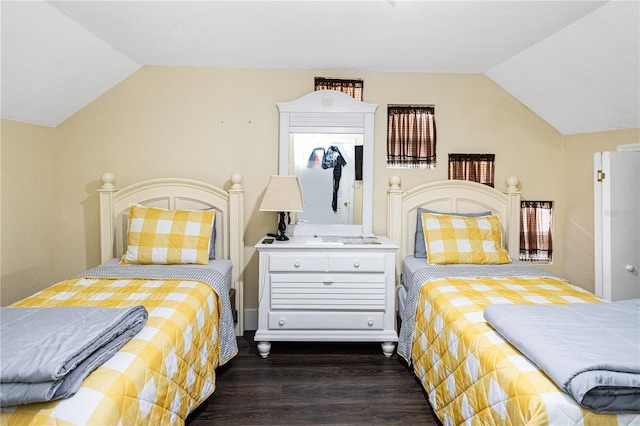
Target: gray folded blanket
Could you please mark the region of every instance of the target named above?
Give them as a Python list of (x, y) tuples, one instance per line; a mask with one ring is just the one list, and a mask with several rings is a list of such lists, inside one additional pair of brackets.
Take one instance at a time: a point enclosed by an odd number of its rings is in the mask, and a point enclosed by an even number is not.
[(71, 307), (0, 307), (0, 407), (54, 400), (69, 397), (77, 391), (85, 378), (96, 368), (104, 363), (141, 330), (148, 318), (148, 313), (142, 305), (124, 308)]
[(607, 303), (552, 305), (489, 305), (484, 312), (484, 317), (495, 330), (539, 367), (564, 391), (574, 397), (578, 403), (598, 413), (640, 413), (640, 299)]

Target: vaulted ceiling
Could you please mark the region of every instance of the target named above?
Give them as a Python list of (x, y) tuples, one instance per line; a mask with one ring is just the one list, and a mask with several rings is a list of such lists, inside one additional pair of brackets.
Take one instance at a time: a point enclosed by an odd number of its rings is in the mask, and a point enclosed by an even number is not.
[(3, 118), (54, 127), (144, 65), (189, 66), (485, 74), (564, 135), (627, 128), (640, 127), (640, 3), (636, 1), (430, 1), (380, 0), (368, 1), (1, 1), (1, 112)]

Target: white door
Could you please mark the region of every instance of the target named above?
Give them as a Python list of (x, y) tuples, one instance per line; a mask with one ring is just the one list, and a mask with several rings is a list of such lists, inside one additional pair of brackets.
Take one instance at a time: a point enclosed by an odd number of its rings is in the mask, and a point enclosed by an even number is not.
[(594, 184), (595, 228), (595, 292), (606, 299), (614, 301), (640, 297), (640, 152), (636, 151), (597, 152), (594, 157), (595, 180)]

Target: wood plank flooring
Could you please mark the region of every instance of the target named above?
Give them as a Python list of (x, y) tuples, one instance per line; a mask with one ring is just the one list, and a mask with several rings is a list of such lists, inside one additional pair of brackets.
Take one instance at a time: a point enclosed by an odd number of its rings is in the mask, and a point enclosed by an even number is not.
[(314, 424), (350, 425), (367, 424), (440, 426), (418, 381), (402, 359), (396, 353), (390, 358), (385, 358), (378, 343), (319, 343), (273, 342), (271, 353), (266, 360), (259, 356), (253, 337), (253, 332), (248, 332), (238, 340), (239, 353), (230, 363), (218, 369), (215, 393), (187, 419), (187, 426), (200, 426), (216, 424), (255, 425), (291, 425)]

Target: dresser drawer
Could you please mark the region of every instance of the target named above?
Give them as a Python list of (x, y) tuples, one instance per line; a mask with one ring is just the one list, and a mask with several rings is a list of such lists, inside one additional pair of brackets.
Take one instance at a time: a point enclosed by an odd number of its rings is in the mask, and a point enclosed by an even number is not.
[(333, 254), (329, 255), (323, 254), (304, 254), (282, 253), (269, 254), (269, 272), (276, 272), (378, 272), (383, 273), (385, 270), (385, 258), (384, 254), (359, 253), (360, 254)]
[(268, 319), (268, 328), (272, 330), (382, 330), (384, 327), (384, 312), (269, 312)]
[(292, 254), (288, 253), (284, 254), (275, 253), (269, 255), (268, 259), (270, 272), (314, 272), (327, 271), (328, 267), (328, 256), (321, 254)]
[(385, 292), (386, 286), (384, 274), (358, 274), (354, 275), (344, 274), (271, 274), (271, 291), (270, 310), (345, 310), (364, 311), (385, 310), (386, 297)]
[(384, 254), (378, 254), (363, 253), (359, 254), (332, 255), (328, 257), (329, 271), (336, 272), (379, 272), (381, 273), (385, 271), (385, 258)]

